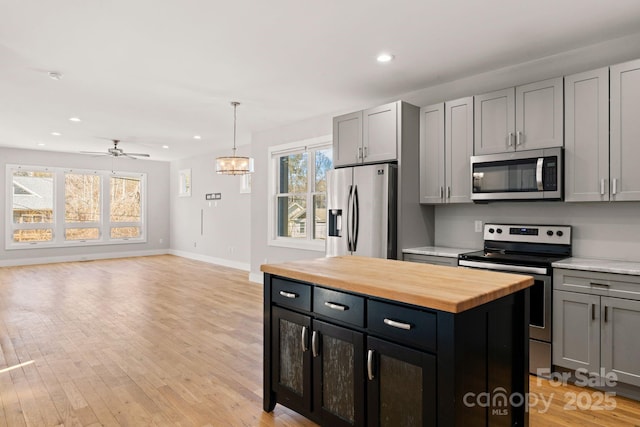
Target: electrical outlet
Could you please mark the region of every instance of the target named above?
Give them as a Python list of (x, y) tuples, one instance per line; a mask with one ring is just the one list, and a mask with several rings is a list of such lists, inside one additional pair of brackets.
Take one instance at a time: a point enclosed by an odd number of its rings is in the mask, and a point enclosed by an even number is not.
[(483, 231), (483, 224), (481, 220), (475, 220), (474, 225), (475, 223), (475, 232), (480, 233)]

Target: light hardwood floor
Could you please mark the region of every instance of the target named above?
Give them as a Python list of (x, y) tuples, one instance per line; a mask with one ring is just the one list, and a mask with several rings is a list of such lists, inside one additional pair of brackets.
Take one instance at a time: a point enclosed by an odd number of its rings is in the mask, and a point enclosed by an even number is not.
[[(311, 422), (279, 405), (273, 413), (262, 412), (262, 287), (248, 281), (246, 272), (167, 255), (163, 256), (19, 267), (0, 268), (0, 426), (77, 426), (119, 425), (128, 426), (164, 425), (197, 426), (315, 426)], [(617, 396), (614, 411), (563, 410), (565, 392), (583, 392), (578, 387), (553, 388), (544, 380), (540, 385), (532, 378), (531, 392), (555, 397), (547, 414), (531, 411), (531, 426), (640, 426), (640, 404)]]

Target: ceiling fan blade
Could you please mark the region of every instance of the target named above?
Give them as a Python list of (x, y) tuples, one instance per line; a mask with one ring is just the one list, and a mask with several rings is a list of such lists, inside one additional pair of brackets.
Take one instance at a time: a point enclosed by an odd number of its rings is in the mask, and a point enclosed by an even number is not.
[(86, 154), (103, 155), (111, 155), (108, 153), (102, 152), (84, 151), (80, 151), (81, 154)]
[(151, 157), (150, 156), (149, 154), (139, 153), (130, 153), (126, 152), (128, 153), (123, 153), (129, 156), (147, 157)]

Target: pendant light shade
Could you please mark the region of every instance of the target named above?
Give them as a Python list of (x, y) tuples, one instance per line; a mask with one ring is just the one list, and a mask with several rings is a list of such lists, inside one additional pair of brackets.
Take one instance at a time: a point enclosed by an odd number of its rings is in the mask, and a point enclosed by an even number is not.
[(253, 158), (241, 156), (236, 156), (236, 112), (237, 106), (241, 103), (237, 102), (231, 102), (231, 104), (234, 108), (234, 126), (233, 147), (232, 156), (224, 156), (216, 158), (216, 171), (218, 174), (233, 175), (240, 175), (249, 174), (254, 172), (254, 165)]

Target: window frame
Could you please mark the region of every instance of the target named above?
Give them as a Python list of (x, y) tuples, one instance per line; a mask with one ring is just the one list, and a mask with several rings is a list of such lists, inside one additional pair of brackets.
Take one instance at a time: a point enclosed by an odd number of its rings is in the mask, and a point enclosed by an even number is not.
[[(138, 172), (112, 171), (11, 164), (7, 164), (5, 174), (6, 178), (5, 219), (5, 250), (51, 248), (143, 243), (147, 243), (147, 173)], [(13, 222), (13, 173), (20, 170), (31, 172), (47, 172), (53, 174), (53, 210), (51, 223), (37, 223), (32, 226), (26, 225), (18, 225)], [(67, 173), (100, 176), (100, 221), (80, 223), (76, 222), (66, 222), (65, 191), (65, 177)], [(140, 180), (141, 202), (140, 222), (110, 223), (110, 177), (136, 178)], [(52, 228), (53, 240), (38, 242), (14, 242), (13, 237), (14, 230), (30, 228)], [(65, 240), (65, 230), (78, 228), (99, 228), (99, 239), (87, 239)], [(110, 230), (114, 227), (135, 226), (140, 227), (140, 236), (133, 238), (110, 238)]]
[[(313, 138), (268, 147), (268, 233), (267, 240), (268, 246), (273, 246), (325, 252), (326, 248), (326, 239), (315, 239), (313, 226), (314, 196), (323, 194), (327, 197), (326, 192), (317, 192), (315, 186), (315, 152), (324, 149), (333, 148), (332, 135), (327, 135)], [(279, 175), (278, 159), (282, 156), (305, 152), (314, 154), (307, 157), (307, 172), (306, 208), (307, 212), (305, 224), (306, 238), (281, 237), (277, 235), (278, 209), (277, 198), (287, 195), (297, 195), (302, 193), (279, 193), (278, 189)]]

